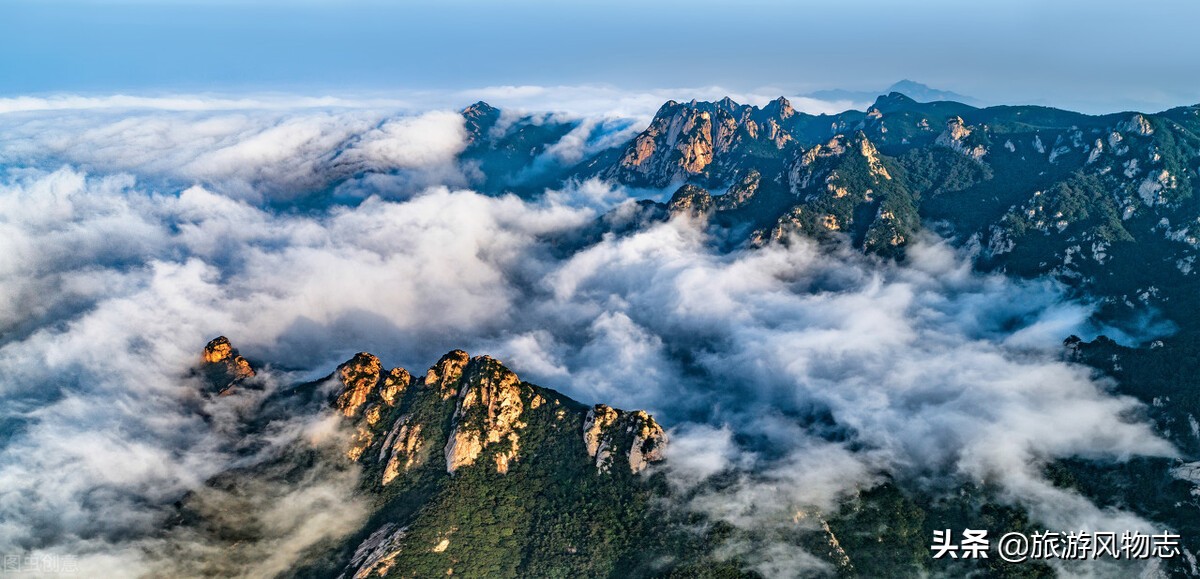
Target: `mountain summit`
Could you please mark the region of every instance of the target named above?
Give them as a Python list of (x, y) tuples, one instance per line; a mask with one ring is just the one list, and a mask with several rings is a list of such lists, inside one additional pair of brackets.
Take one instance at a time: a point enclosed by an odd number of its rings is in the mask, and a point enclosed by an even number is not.
[(895, 83), (884, 89), (878, 91), (833, 89), (817, 91), (804, 95), (818, 100), (834, 101), (869, 102), (879, 95), (896, 92), (904, 94), (916, 101), (925, 103), (940, 101), (950, 101), (979, 106), (984, 104), (977, 99), (951, 91), (937, 89), (916, 81), (905, 79)]
[[(222, 475), (211, 483), (224, 488), (256, 487), (258, 478), (277, 471), (297, 477), (330, 459), (338, 470), (358, 473), (357, 496), (344, 499), (371, 505), (364, 526), (338, 545), (323, 545), (306, 568), (295, 570), (294, 576), (392, 577), (463, 575), (468, 576), (581, 576), (612, 568), (641, 545), (662, 543), (650, 498), (663, 493), (663, 482), (651, 467), (665, 459), (668, 435), (653, 417), (642, 411), (625, 411), (602, 404), (586, 406), (555, 391), (524, 382), (498, 360), (453, 349), (420, 375), (399, 367), (388, 368), (379, 357), (367, 352), (357, 353), (324, 379), (280, 391), (264, 408), (300, 408), (310, 400), (324, 400), (322, 413), (336, 414), (348, 434), (340, 453), (331, 459), (299, 447), (283, 454), (275, 463)], [(204, 348), (200, 367), (206, 373), (236, 382), (254, 375), (254, 371), (225, 337), (218, 337)], [(181, 502), (181, 520), (208, 526), (204, 502), (197, 498)], [(269, 417), (246, 424), (270, 436)], [(229, 529), (230, 533), (249, 538), (248, 529)], [(226, 388), (222, 395), (238, 396), (238, 390)]]

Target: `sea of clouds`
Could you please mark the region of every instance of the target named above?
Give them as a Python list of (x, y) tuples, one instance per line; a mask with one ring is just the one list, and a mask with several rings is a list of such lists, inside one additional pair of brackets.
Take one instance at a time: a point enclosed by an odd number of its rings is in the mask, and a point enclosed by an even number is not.
[[(797, 512), (832, 512), (841, 500), (890, 476), (912, 480), (988, 482), (1049, 528), (1152, 529), (1151, 523), (1050, 484), (1042, 470), (1048, 462), (1069, 456), (1111, 460), (1176, 453), (1142, 421), (1140, 405), (1088, 369), (1062, 360), (1061, 343), (1071, 333), (1094, 337), (1090, 304), (1070, 300), (1051, 282), (1019, 281), (971, 271), (970, 257), (934, 238), (919, 240), (903, 265), (797, 240), (760, 249), (719, 250), (705, 224), (681, 217), (582, 242), (603, 214), (610, 223), (637, 220), (636, 193), (600, 181), (570, 182), (533, 200), (474, 193), (470, 169), (457, 161), (468, 137), (455, 111), (398, 112), (394, 103), (188, 99), (169, 107), (136, 102), (0, 105), (0, 198), (0, 553), (73, 555), (95, 577), (212, 572), (262, 577), (289, 567), (306, 547), (356, 530), (366, 512), (353, 498), (354, 472), (331, 469), (290, 485), (264, 483), (248, 517), (265, 536), (233, 560), (209, 539), (166, 526), (175, 502), (194, 492), (214, 508), (233, 498), (203, 486), (213, 475), (274, 457), (292, 445), (337, 446), (338, 428), (319, 412), (274, 423), (270, 443), (247, 458), (242, 424), (264, 397), (299, 381), (321, 377), (359, 350), (375, 352), (388, 364), (420, 371), (453, 347), (500, 358), (526, 380), (562, 391), (583, 402), (648, 409), (673, 431), (666, 472), (681, 489), (699, 489), (685, 505), (749, 530), (794, 527)], [(223, 334), (259, 365), (262, 390), (210, 400), (192, 373), (206, 341)], [(558, 146), (564, 163), (621, 139), (608, 134), (614, 115), (591, 115)], [(757, 550), (758, 569), (774, 575), (820, 565), (796, 547), (781, 543)], [(716, 491), (696, 486), (719, 472), (737, 481)]]

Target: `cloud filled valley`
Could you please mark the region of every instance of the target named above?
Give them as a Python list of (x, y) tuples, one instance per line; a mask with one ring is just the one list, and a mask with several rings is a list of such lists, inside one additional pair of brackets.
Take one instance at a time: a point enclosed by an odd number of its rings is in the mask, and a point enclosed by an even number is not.
[[(1155, 531), (1156, 521), (1090, 500), (1049, 480), (1046, 465), (1069, 457), (1109, 462), (1180, 454), (1145, 418), (1146, 406), (1114, 391), (1114, 381), (1064, 356), (1063, 339), (1115, 333), (1093, 320), (1094, 304), (1045, 279), (1025, 280), (974, 271), (969, 252), (925, 233), (899, 262), (795, 236), (763, 247), (725, 247), (718, 233), (686, 214), (650, 220), (638, 199), (670, 195), (594, 179), (569, 181), (532, 198), (476, 192), (478, 167), (460, 159), (469, 135), (457, 111), (398, 114), (369, 108), (218, 111), (25, 111), (0, 114), (0, 425), (0, 553), (73, 553), (99, 576), (200, 573), (201, 561), (221, 556), (209, 538), (169, 525), (175, 502), (192, 492), (216, 506), (237, 499), (205, 485), (223, 472), (266, 462), (296, 444), (325, 453), (350, 433), (310, 406), (269, 424), (267, 441), (247, 442), (244, 427), (268, 398), (304, 381), (320, 379), (361, 350), (418, 373), (454, 347), (498, 358), (522, 378), (584, 402), (648, 410), (672, 433), (663, 472), (684, 499), (677, 506), (765, 536), (756, 568), (768, 576), (821, 567), (801, 547), (772, 538), (798, 522), (798, 512), (831, 512), (853, 494), (888, 482), (947, 493), (965, 482), (985, 485), (1047, 527)], [(264, 531), (263, 556), (248, 554), (218, 572), (256, 577), (281, 572), (312, 545), (347, 534), (368, 516), (354, 496), (355, 471), (329, 467), (299, 481), (270, 480), (240, 491), (255, 497), (245, 515)], [(258, 366), (261, 389), (218, 398), (204, 397), (193, 370), (206, 341), (225, 334)], [(631, 138), (643, 124), (590, 116), (551, 148), (541, 163), (574, 164)]]

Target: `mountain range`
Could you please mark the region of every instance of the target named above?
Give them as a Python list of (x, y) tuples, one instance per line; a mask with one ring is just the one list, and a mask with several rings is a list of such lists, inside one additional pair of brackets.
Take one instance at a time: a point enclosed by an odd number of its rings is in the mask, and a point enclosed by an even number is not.
[[(866, 110), (814, 115), (797, 111), (782, 97), (759, 107), (733, 102), (665, 102), (648, 125), (629, 140), (571, 163), (545, 164), (549, 148), (579, 126), (579, 121), (509, 115), (481, 101), (462, 110), (469, 143), (461, 161), (475, 168), (475, 187), (494, 195), (536, 196), (547, 187), (594, 178), (662, 194), (635, 204), (636, 219), (600, 216), (592, 233), (615, 235), (648, 222), (689, 218), (706, 226), (713, 242), (727, 249), (787, 244), (801, 238), (903, 264), (916, 240), (936, 236), (969, 253), (977, 270), (1051, 281), (1096, 306), (1094, 320), (1113, 334), (1088, 341), (1064, 335), (1062, 356), (1112, 378), (1115, 391), (1144, 401), (1156, 430), (1194, 460), (1200, 452), (1200, 381), (1190, 369), (1200, 357), (1200, 267), (1200, 199), (1194, 193), (1200, 169), (1200, 104), (1151, 113), (1126, 112), (1094, 116), (1038, 106), (973, 106), (911, 83), (919, 100), (896, 90), (878, 97)], [(297, 577), (421, 577), (449, 575), (527, 577), (628, 576), (759, 577), (739, 556), (715, 556), (722, 543), (753, 539), (746, 530), (668, 507), (680, 492), (663, 477), (669, 428), (642, 411), (581, 404), (551, 389), (523, 382), (499, 360), (454, 350), (420, 374), (386, 366), (377, 356), (361, 352), (318, 381), (295, 385), (273, 395), (244, 436), (257, 436), (271, 414), (308, 405), (339, 416), (352, 441), (332, 454), (354, 476), (370, 510), (365, 523), (343, 541), (314, 548)], [(794, 537), (838, 576), (1049, 576), (1054, 570), (1042, 564), (1008, 565), (998, 561), (932, 561), (927, 552), (932, 530), (982, 525), (996, 532), (1036, 528), (1025, 513), (1002, 500), (993, 489), (966, 483), (949, 495), (890, 481), (860, 493), (836, 512), (810, 514), (812, 531)], [(1116, 465), (1083, 459), (1049, 462), (1045, 471), (1059, 484), (1108, 507), (1127, 509), (1181, 532), (1189, 552), (1200, 552), (1198, 464), (1184, 459), (1137, 459)], [(231, 396), (256, 387), (255, 367), (222, 337), (206, 346), (196, 368), (211, 387), (206, 396)], [(317, 462), (308, 450), (277, 457), (276, 468), (224, 473), (209, 485), (235, 489), (264, 476), (300, 477)], [(231, 557), (256, 537), (213, 523), (201, 500), (180, 502), (178, 522), (229, 538)], [(1185, 560), (1173, 560), (1165, 572), (1182, 576), (1196, 572)], [(1167, 335), (1146, 344), (1135, 338), (1152, 326)]]

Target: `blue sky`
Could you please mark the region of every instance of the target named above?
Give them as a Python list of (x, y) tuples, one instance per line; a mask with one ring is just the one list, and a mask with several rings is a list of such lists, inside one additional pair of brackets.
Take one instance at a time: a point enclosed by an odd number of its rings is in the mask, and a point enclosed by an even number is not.
[(306, 94), (520, 85), (605, 84), (633, 89), (715, 86), (792, 95), (832, 88), (875, 90), (905, 77), (993, 102), (1050, 104), (1088, 111), (1159, 108), (1200, 102), (1200, 53), (1194, 30), (1200, 18), (1200, 0), (1149, 1), (1137, 6), (1108, 1), (888, 2), (877, 0), (795, 3), (767, 0), (731, 2), (555, 2), (537, 1), (483, 2), (468, 0), (385, 2), (358, 0), (245, 1), (221, 0), (5, 0), (0, 13), (0, 95), (63, 93), (289, 92)]

